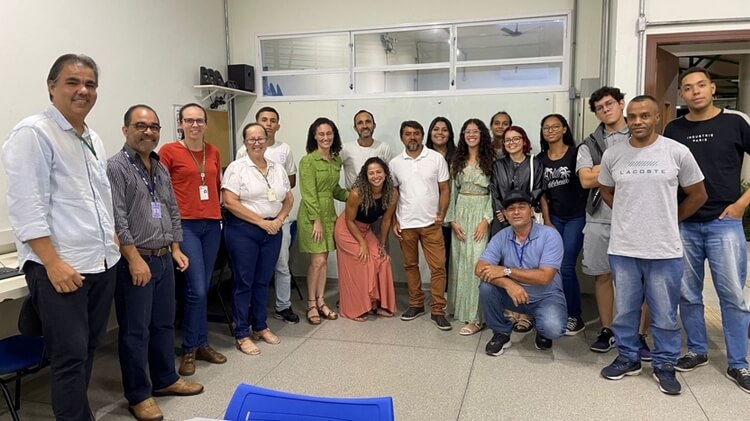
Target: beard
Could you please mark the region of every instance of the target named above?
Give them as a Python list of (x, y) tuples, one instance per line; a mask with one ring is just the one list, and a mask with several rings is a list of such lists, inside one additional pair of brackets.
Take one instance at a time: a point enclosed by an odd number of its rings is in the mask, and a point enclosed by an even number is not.
[(421, 143), (416, 141), (410, 141), (407, 145), (407, 150), (412, 152), (415, 151), (419, 150)]

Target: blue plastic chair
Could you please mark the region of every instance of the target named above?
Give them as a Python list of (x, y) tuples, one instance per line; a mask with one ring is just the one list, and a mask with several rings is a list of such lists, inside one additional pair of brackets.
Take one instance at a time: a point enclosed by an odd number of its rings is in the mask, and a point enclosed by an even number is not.
[(392, 397), (349, 398), (321, 397), (301, 395), (277, 391), (246, 384), (240, 384), (236, 389), (224, 416), (224, 420), (241, 421), (319, 421), (326, 420), (349, 421), (394, 421), (393, 402)]
[[(19, 417), (17, 412), (20, 408), (21, 384), (21, 378), (26, 375), (37, 371), (44, 366), (44, 347), (43, 338), (38, 336), (15, 335), (0, 340), (0, 387), (11, 414), (13, 420), (19, 421)], [(11, 396), (7, 386), (10, 382), (15, 382), (15, 403)]]

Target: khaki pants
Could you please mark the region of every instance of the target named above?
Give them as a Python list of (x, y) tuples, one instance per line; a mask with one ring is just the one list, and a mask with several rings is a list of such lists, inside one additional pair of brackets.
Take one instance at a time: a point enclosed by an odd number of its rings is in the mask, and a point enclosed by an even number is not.
[(403, 255), (409, 295), (409, 307), (424, 307), (424, 293), (421, 288), (421, 278), (419, 268), (418, 243), (421, 243), (425, 255), (425, 259), (431, 272), (430, 287), (432, 297), (431, 314), (436, 315), (444, 315), (446, 302), (444, 295), (446, 283), (445, 256), (445, 249), (441, 226), (431, 225), (426, 227), (402, 229), (401, 233), (402, 239), (400, 244)]

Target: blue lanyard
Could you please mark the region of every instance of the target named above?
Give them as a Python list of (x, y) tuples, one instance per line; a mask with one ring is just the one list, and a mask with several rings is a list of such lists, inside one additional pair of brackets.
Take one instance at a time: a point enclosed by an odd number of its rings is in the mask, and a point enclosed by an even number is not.
[(157, 168), (154, 168), (153, 174), (154, 174), (153, 178), (149, 177), (143, 169), (137, 165), (136, 161), (132, 158), (125, 148), (123, 147), (121, 151), (128, 159), (139, 175), (146, 186), (149, 193), (154, 203), (157, 203), (158, 201), (155, 194), (155, 187), (158, 179), (157, 172)]
[(514, 247), (518, 261), (518, 267), (523, 268), (523, 258), (525, 250), (525, 248), (528, 244), (529, 243), (529, 239), (527, 238), (523, 245), (521, 246), (520, 251), (516, 242), (515, 239), (511, 239), (511, 241)]

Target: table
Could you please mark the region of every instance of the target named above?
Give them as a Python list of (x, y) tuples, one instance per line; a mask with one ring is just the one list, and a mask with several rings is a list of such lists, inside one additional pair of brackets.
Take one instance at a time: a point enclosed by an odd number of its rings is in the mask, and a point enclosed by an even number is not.
[[(28, 289), (24, 275), (18, 276), (0, 280), (0, 302), (22, 298), (28, 295)], [(7, 266), (12, 267), (16, 267), (18, 264), (16, 252), (0, 255), (0, 261)]]

